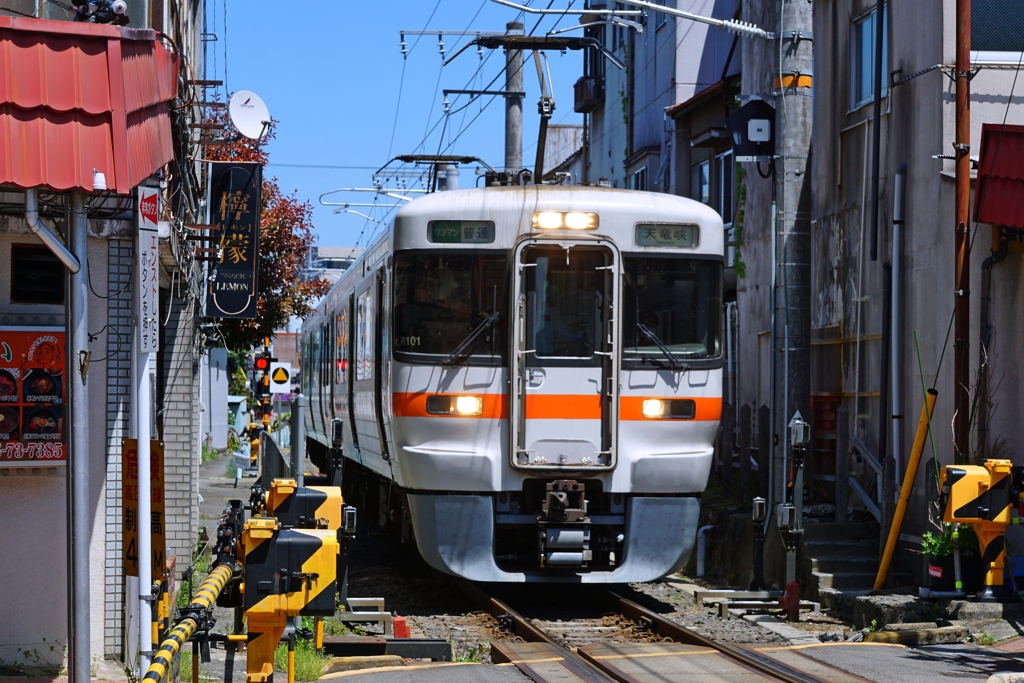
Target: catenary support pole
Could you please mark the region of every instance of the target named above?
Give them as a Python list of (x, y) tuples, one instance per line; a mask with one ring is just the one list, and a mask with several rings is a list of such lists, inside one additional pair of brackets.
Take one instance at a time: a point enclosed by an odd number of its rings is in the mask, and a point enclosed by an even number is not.
[[(511, 173), (518, 172), (523, 168), (522, 157), (523, 97), (508, 95), (505, 98), (506, 115), (505, 126), (505, 170)], [(523, 92), (524, 82), (523, 70), (524, 64), (523, 51), (506, 49), (506, 83), (505, 88), (506, 92)], [(520, 22), (510, 22), (506, 24), (507, 35), (524, 35), (524, 25)]]
[[(775, 162), (776, 232), (775, 248), (776, 284), (773, 290), (775, 315), (773, 430), (780, 452), (775, 457), (781, 461), (787, 453), (787, 424), (797, 411), (806, 416), (813, 415), (810, 406), (810, 198), (808, 173), (810, 148), (812, 75), (812, 43), (805, 38), (812, 30), (812, 3), (788, 1), (780, 3), (779, 29), (776, 33), (781, 61), (775, 76), (777, 131), (780, 131)], [(775, 473), (775, 491), (783, 491), (788, 474), (785, 467)], [(779, 504), (785, 497), (780, 495), (774, 502)]]
[(971, 70), (970, 47), (971, 13), (970, 0), (956, 0), (956, 16), (955, 113), (956, 117), (954, 150), (955, 166), (955, 204), (954, 361), (953, 374), (954, 380), (953, 409), (954, 463), (963, 465), (969, 461), (970, 412), (970, 396), (971, 376), (969, 362), (970, 307), (970, 237), (968, 233), (970, 190), (970, 88)]
[[(68, 507), (72, 521), (67, 531), (70, 568), (68, 595), (72, 609), (69, 638), (69, 683), (84, 683), (90, 680), (90, 611), (89, 542), (91, 529), (89, 509), (89, 444), (87, 374), (89, 365), (88, 348), (88, 292), (87, 269), (82, 267), (70, 275), (67, 359), (71, 424), (68, 487)], [(71, 196), (71, 217), (69, 233), (70, 250), (79, 264), (85, 265), (87, 257), (87, 215), (84, 195), (75, 191)]]

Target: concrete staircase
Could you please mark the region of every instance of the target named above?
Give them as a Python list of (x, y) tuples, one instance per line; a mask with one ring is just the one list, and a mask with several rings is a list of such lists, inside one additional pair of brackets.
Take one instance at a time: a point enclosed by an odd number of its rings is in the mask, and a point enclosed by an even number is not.
[[(805, 524), (799, 555), (800, 561), (800, 580), (804, 597), (821, 603), (823, 609), (851, 610), (854, 598), (868, 593), (873, 587), (880, 559), (879, 525), (873, 522), (853, 522)], [(894, 559), (891, 571), (893, 585), (907, 585), (912, 582), (912, 576), (902, 560)]]

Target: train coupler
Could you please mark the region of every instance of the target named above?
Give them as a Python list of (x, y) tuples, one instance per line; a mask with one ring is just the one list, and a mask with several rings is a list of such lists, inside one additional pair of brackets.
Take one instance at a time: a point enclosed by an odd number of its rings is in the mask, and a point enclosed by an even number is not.
[(539, 566), (582, 567), (593, 560), (593, 552), (590, 547), (590, 520), (586, 513), (585, 484), (574, 480), (557, 480), (546, 484), (545, 497), (542, 507), (543, 516), (538, 516)]

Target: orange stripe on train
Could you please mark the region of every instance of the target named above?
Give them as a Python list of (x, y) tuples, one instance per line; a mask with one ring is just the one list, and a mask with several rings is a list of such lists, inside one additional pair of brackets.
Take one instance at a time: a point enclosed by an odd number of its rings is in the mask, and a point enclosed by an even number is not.
[(663, 397), (641, 396), (621, 396), (620, 401), (619, 421), (643, 420), (648, 419), (644, 417), (642, 412), (644, 399), (659, 398), (663, 400), (672, 400), (687, 399), (695, 402), (695, 415), (692, 421), (716, 421), (721, 419), (722, 401), (721, 397), (683, 397), (671, 396)]
[(449, 395), (453, 396), (466, 395), (477, 395), (483, 399), (483, 409), (482, 414), (474, 417), (497, 419), (508, 419), (508, 394), (476, 394), (472, 392), (452, 393), (395, 392), (392, 398), (394, 415), (400, 417), (462, 417), (457, 415), (444, 415), (428, 414), (426, 409), (427, 397), (437, 395)]
[[(525, 418), (530, 419), (602, 419), (601, 397), (597, 395), (553, 394), (532, 394), (525, 397)], [(622, 396), (620, 400), (619, 420), (644, 420), (642, 411), (643, 401), (649, 398), (661, 398), (665, 400), (688, 398), (695, 402), (696, 412), (693, 421), (716, 421), (721, 419), (722, 401), (721, 397), (676, 397)], [(419, 392), (394, 392), (393, 397), (394, 415), (400, 417), (450, 417), (446, 415), (428, 414), (426, 408), (427, 397), (433, 395), (465, 395), (472, 392), (440, 394)], [(477, 417), (493, 419), (509, 419), (508, 394), (473, 394), (483, 397), (483, 413)]]

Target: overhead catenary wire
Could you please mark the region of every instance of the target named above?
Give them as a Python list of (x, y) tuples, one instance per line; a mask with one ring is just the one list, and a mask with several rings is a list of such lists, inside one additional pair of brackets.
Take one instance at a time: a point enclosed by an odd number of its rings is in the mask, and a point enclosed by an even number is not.
[[(423, 148), (429, 138), (438, 127), (443, 124), (447, 126), (448, 119), (453, 114), (463, 111), (477, 99), (474, 95), (467, 103), (456, 109), (450, 109), (442, 114), (432, 126), (430, 126), (430, 119), (428, 116), (428, 128), (425, 132), (423, 137), (413, 150), (417, 152)], [(492, 51), (482, 58), (476, 69), (468, 81), (463, 89), (467, 89), (477, 78), (481, 74), (484, 67), (493, 53)], [(367, 238), (367, 244), (371, 241), (379, 228), (394, 209), (393, 207), (386, 209), (381, 216), (378, 223), (374, 224), (374, 229)], [(365, 220), (356, 242), (357, 247), (360, 244), (367, 229), (370, 225), (370, 220)], [(484, 0), (468, 24), (464, 32), (468, 31), (473, 22), (486, 4), (487, 0)], [(498, 73), (487, 86), (482, 89), (487, 89), (496, 82), (505, 71), (505, 67), (503, 66)], [(485, 104), (478, 113), (470, 122), (467, 126), (472, 124), (487, 107)], [(454, 140), (451, 140), (447, 149), (455, 142), (465, 129), (460, 126), (460, 131)], [(435, 89), (434, 97), (436, 98), (436, 92), (439, 87), (441, 75), (439, 71), (438, 80)], [(422, 36), (421, 33), (414, 42), (412, 47), (414, 48)], [(403, 161), (396, 170), (401, 170), (406, 165)], [(518, 12), (516, 19), (520, 18), (524, 12)], [(445, 141), (442, 132), (441, 145)], [(533, 0), (527, 0), (527, 6)], [(410, 48), (408, 53), (412, 53), (412, 48)], [(459, 95), (453, 102), (458, 101)], [(492, 97), (487, 104), (494, 100)], [(418, 182), (422, 183), (422, 176)], [(536, 24), (533, 30), (536, 30)], [(374, 212), (371, 209), (371, 214)], [(390, 157), (390, 151), (388, 156)]]

